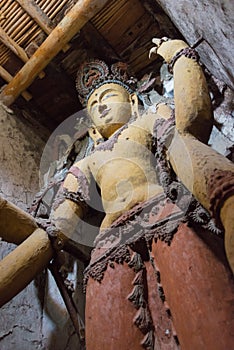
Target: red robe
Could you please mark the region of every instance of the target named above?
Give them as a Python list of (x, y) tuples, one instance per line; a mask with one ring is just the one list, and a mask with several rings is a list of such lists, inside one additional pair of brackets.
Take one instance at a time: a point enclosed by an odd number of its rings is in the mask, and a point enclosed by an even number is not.
[(202, 349), (211, 350), (226, 350), (234, 347), (234, 338), (233, 334), (234, 322), (233, 314), (234, 310), (234, 288), (233, 277), (224, 254), (223, 239), (200, 227), (192, 228), (184, 221), (183, 214), (179, 208), (161, 195), (145, 204), (140, 204), (121, 217), (113, 224), (111, 229), (101, 233), (97, 240), (97, 245), (93, 252), (90, 264), (86, 271), (87, 289), (86, 302), (86, 350), (106, 350), (175, 349), (194, 350)]

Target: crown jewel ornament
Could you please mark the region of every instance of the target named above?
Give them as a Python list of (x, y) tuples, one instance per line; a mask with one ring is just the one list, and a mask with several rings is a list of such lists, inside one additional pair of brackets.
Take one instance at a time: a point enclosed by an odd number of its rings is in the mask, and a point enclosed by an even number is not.
[(110, 83), (115, 83), (120, 85), (124, 87), (129, 93), (133, 93), (137, 87), (137, 79), (129, 76), (129, 74), (127, 71), (127, 64), (123, 62), (118, 62), (111, 65), (109, 69), (108, 65), (104, 61), (97, 59), (91, 59), (84, 62), (80, 67), (77, 73), (76, 84), (76, 88), (78, 92), (79, 99), (83, 106), (86, 106), (88, 100), (93, 91), (99, 87), (105, 84)]

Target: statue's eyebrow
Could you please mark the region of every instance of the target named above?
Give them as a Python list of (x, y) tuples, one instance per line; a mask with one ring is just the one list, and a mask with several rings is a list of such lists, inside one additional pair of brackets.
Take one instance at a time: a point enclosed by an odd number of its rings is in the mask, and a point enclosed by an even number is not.
[(100, 100), (99, 98), (100, 102), (104, 95), (106, 95), (108, 93), (113, 92), (113, 89), (108, 89), (104, 91), (100, 94)]
[(98, 103), (97, 98), (95, 100), (91, 102), (90, 106), (90, 110), (92, 108), (94, 104)]
[(92, 101), (90, 105), (90, 109), (92, 108), (94, 104), (99, 103), (100, 103), (102, 99), (106, 94), (110, 93), (114, 93), (114, 90), (112, 89), (108, 89), (104, 91), (100, 94), (99, 100), (99, 102), (97, 98), (96, 98)]

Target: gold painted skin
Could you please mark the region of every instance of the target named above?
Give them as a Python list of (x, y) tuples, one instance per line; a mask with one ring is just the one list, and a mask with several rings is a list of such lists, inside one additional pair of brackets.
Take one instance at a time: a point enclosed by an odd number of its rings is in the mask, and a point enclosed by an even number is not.
[[(173, 69), (175, 94), (175, 110), (176, 126), (175, 135), (171, 143), (168, 147), (168, 157), (177, 175), (207, 210), (210, 210), (210, 199), (208, 185), (209, 179), (216, 169), (234, 171), (234, 167), (232, 163), (204, 144), (208, 141), (213, 122), (213, 117), (210, 98), (205, 78), (201, 66), (195, 61), (182, 55), (176, 62)], [(110, 227), (114, 220), (137, 203), (144, 201), (163, 191), (158, 184), (151, 155), (152, 132), (154, 123), (157, 118), (169, 118), (170, 110), (167, 106), (160, 104), (156, 114), (147, 113), (128, 124), (127, 128), (122, 131), (112, 150), (98, 151), (76, 164), (84, 173), (89, 183), (92, 175), (100, 188), (103, 205), (106, 215), (100, 228)], [(131, 115), (136, 114), (138, 109), (136, 95), (131, 95), (121, 86), (117, 84), (105, 84), (95, 90), (89, 99), (87, 108), (90, 115), (99, 132), (106, 138), (111, 137), (122, 126), (129, 121)], [(52, 219), (56, 226), (66, 235), (72, 238), (74, 228), (83, 214), (74, 203), (67, 200), (59, 208), (52, 213)], [(225, 237), (225, 247), (233, 270), (233, 232), (229, 232), (233, 225), (230, 206), (223, 205), (220, 218), (226, 230)], [(188, 47), (186, 43), (180, 40), (174, 40), (161, 43), (157, 52), (168, 62), (179, 51), (183, 48)], [(69, 174), (65, 181), (64, 186), (70, 191), (75, 191), (79, 188), (74, 175)], [(154, 43), (158, 45), (160, 39), (154, 39)], [(77, 215), (73, 214), (78, 210)]]
[[(152, 130), (155, 119), (155, 115), (147, 115), (145, 114), (129, 124), (121, 133), (115, 143), (112, 150), (99, 150), (74, 165), (82, 170), (89, 183), (92, 175), (100, 189), (103, 206), (106, 215), (102, 223), (101, 228), (109, 227), (115, 219), (138, 203), (146, 200), (162, 192), (162, 188), (158, 184), (154, 166), (154, 157), (151, 152), (152, 146)], [(127, 123), (131, 117), (138, 108), (137, 103), (137, 98), (135, 94), (130, 95), (126, 89), (118, 84), (113, 83), (109, 83), (101, 86), (90, 96), (87, 107), (89, 113), (99, 132), (106, 138), (113, 136), (118, 129)], [(64, 210), (69, 217), (74, 217), (72, 213), (74, 206), (68, 199), (54, 212), (52, 217), (57, 227), (63, 231), (67, 236), (72, 236), (74, 226), (79, 220), (76, 215), (72, 226), (66, 219), (64, 222)], [(78, 187), (77, 181), (73, 175), (69, 174), (65, 180), (64, 185), (69, 191), (76, 191)]]
[(97, 128), (102, 136), (108, 138), (117, 130), (123, 125), (127, 123), (131, 115), (131, 104), (132, 100), (130, 95), (125, 88), (117, 84), (109, 83), (110, 84), (105, 84), (100, 87), (93, 92), (88, 101), (87, 108), (89, 114), (94, 124)]
[[(176, 173), (181, 180), (207, 210), (209, 211), (211, 206), (209, 188), (210, 179), (217, 170), (232, 172), (234, 177), (234, 164), (226, 158), (204, 144), (208, 142), (209, 137), (213, 123), (211, 104), (205, 77), (199, 64), (191, 59), (181, 56), (176, 62), (173, 69), (176, 128), (175, 136), (170, 146), (168, 154), (171, 163)], [(225, 233), (225, 250), (231, 269), (234, 272), (234, 196), (231, 195), (224, 200), (220, 212), (213, 213), (222, 223)], [(152, 40), (156, 46), (158, 54), (162, 56), (168, 64), (173, 56), (183, 48), (187, 47), (186, 43), (180, 40), (166, 41), (160, 45), (160, 40), (156, 38)]]

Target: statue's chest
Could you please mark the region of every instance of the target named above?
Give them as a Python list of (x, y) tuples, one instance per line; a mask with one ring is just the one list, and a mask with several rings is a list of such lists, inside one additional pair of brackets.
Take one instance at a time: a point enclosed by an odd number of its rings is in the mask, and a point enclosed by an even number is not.
[(117, 131), (111, 138), (99, 145), (96, 149), (95, 153), (106, 151), (109, 151), (113, 153), (131, 153), (131, 151), (134, 151), (134, 148), (141, 146), (145, 147), (151, 151), (152, 145), (152, 135), (148, 131), (141, 127), (129, 124), (131, 125), (124, 126)]
[(138, 163), (149, 161), (152, 155), (152, 135), (142, 128), (138, 127), (128, 126), (129, 127), (124, 127), (113, 135), (110, 139), (104, 142), (97, 147), (91, 158), (91, 168), (95, 174), (97, 168), (99, 169), (103, 166), (112, 166), (118, 164), (118, 166), (129, 164), (127, 161), (133, 161)]

